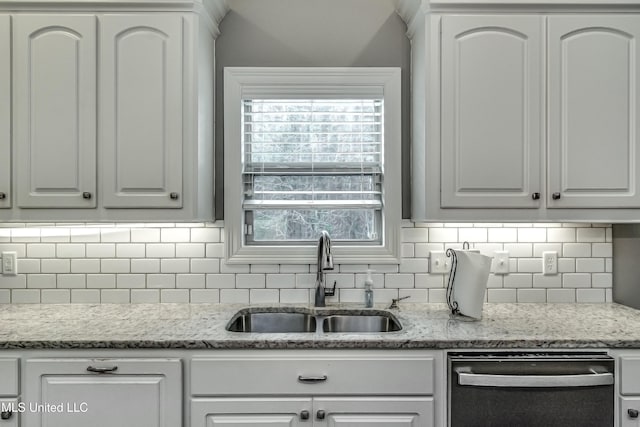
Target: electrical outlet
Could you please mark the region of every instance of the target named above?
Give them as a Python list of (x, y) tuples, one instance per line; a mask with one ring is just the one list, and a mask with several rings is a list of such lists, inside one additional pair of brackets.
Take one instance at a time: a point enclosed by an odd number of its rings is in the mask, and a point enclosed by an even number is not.
[(546, 251), (542, 253), (543, 269), (543, 275), (553, 275), (558, 273), (558, 268), (557, 251)]
[(450, 261), (447, 257), (444, 251), (430, 251), (430, 273), (437, 274), (444, 274), (449, 273), (450, 267)]
[(2, 273), (5, 275), (17, 275), (17, 253), (12, 251), (13, 252), (2, 252)]
[(509, 251), (494, 251), (494, 258), (493, 262), (494, 268), (494, 274), (509, 274)]

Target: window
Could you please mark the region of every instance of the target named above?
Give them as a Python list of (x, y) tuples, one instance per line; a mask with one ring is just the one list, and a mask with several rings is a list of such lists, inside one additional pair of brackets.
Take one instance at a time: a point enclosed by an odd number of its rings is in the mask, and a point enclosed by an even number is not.
[(376, 263), (381, 262), (397, 262), (400, 214), (400, 70), (395, 68), (226, 68), (224, 74), (225, 140), (225, 223), (228, 262), (244, 262), (313, 263), (317, 238), (323, 229), (330, 233), (338, 262)]

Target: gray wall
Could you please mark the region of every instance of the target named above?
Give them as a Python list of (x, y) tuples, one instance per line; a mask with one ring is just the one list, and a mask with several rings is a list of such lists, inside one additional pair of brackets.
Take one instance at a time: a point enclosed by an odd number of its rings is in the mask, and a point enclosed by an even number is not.
[(224, 146), (223, 123), (223, 68), (229, 66), (377, 66), (402, 67), (403, 165), (403, 217), (408, 218), (410, 213), (410, 43), (405, 34), (406, 26), (394, 10), (394, 0), (229, 0), (230, 10), (220, 25), (221, 34), (216, 42), (216, 218), (223, 219), (223, 150)]

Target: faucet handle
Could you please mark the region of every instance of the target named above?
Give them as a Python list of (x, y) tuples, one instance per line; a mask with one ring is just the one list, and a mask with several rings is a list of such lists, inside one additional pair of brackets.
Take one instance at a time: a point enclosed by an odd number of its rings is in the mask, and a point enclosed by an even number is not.
[(335, 296), (336, 291), (337, 281), (334, 281), (333, 287), (329, 290), (325, 288), (324, 293), (325, 291), (325, 296)]
[(400, 301), (411, 297), (409, 296), (403, 296), (405, 297), (401, 297), (392, 299), (392, 303), (391, 304), (389, 307), (389, 309), (395, 309), (399, 308), (398, 303)]

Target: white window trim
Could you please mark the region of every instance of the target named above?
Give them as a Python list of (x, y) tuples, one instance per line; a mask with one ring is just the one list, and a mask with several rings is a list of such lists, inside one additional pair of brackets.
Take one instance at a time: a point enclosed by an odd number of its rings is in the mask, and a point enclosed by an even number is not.
[(316, 246), (310, 246), (252, 246), (244, 244), (242, 199), (243, 185), (240, 171), (241, 159), (241, 102), (243, 95), (265, 93), (291, 94), (305, 94), (320, 97), (330, 97), (334, 94), (344, 95), (346, 91), (362, 93), (382, 93), (384, 97), (384, 162), (385, 166), (384, 181), (384, 221), (382, 245), (371, 246), (359, 245), (333, 245), (335, 264), (370, 264), (399, 263), (400, 254), (401, 204), (401, 69), (393, 67), (332, 68), (319, 67), (225, 67), (224, 72), (224, 186), (225, 260), (231, 264), (316, 264)]

